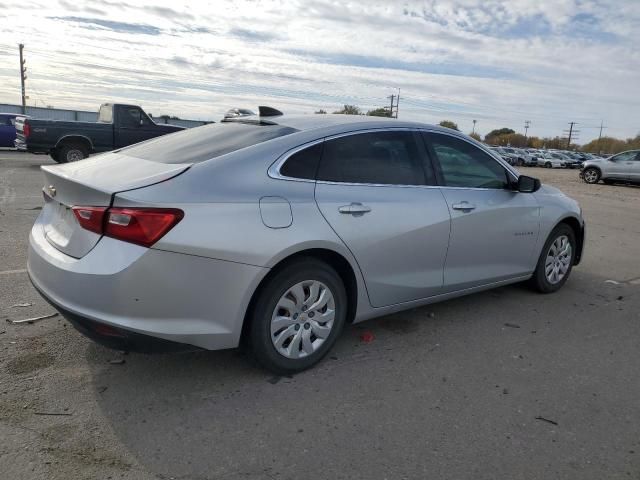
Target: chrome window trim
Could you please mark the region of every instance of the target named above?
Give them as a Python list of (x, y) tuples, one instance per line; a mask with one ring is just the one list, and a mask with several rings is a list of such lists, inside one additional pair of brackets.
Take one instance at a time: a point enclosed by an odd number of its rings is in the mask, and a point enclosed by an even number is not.
[(499, 189), (476, 187), (451, 187), (444, 185), (416, 185), (339, 182), (289, 177), (281, 174), (280, 169), (289, 158), (300, 151), (325, 141), (347, 136), (384, 131), (402, 131), (435, 133), (450, 136), (462, 140), (486, 153), (510, 173), (513, 181), (517, 181), (519, 174), (506, 162), (500, 158), (483, 145), (470, 142), (463, 136), (431, 128), (427, 127), (383, 127), (349, 131), (331, 135), (314, 140), (289, 149), (279, 157), (272, 163), (267, 172), (269, 177), (278, 180), (334, 185), (357, 186), (378, 187), (423, 188), (442, 188), (472, 190), (494, 191)]

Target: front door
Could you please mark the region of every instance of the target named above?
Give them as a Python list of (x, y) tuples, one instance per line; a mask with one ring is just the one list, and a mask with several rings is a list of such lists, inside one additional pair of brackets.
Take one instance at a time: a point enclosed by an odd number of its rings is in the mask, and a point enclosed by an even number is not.
[(158, 136), (158, 129), (141, 109), (137, 107), (120, 107), (118, 114), (116, 137), (116, 147), (120, 148), (150, 139)]
[(607, 177), (625, 180), (629, 180), (632, 175), (632, 170), (635, 163), (634, 159), (638, 156), (636, 151), (627, 151), (613, 156), (608, 159), (606, 167)]
[(376, 308), (428, 297), (442, 292), (443, 268), (449, 239), (450, 215), (442, 194), (435, 185), (435, 178), (430, 165), (422, 166), (426, 158), (424, 147), (415, 131), (394, 129), (357, 134), (326, 140), (317, 177), (316, 201), (324, 217), (353, 254), (362, 272), (371, 304)]
[(534, 270), (536, 262), (535, 249), (539, 232), (539, 206), (534, 194), (516, 192), (510, 188), (512, 182), (506, 169), (491, 156), (464, 139), (450, 135), (437, 133), (426, 133), (425, 138), (430, 152), (434, 158), (441, 185), (441, 189), (449, 208), (451, 216), (451, 236), (444, 271), (444, 291), (449, 292), (491, 283), (528, 274)]

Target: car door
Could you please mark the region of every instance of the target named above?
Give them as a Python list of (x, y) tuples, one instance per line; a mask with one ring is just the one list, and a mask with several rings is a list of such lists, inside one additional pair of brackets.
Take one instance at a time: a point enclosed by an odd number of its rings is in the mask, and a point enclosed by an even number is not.
[(515, 177), (499, 162), (483, 150), (462, 138), (446, 134), (429, 132), (423, 135), (432, 156), (441, 187), (451, 213), (451, 236), (444, 271), (444, 292), (455, 291), (526, 275), (532, 272), (536, 264), (535, 249), (539, 232), (539, 206), (534, 194), (516, 192), (510, 187)]
[(15, 128), (13, 125), (12, 120), (14, 117), (6, 115), (0, 115), (0, 147), (14, 147), (15, 135)]
[(140, 108), (136, 107), (120, 107), (118, 111), (118, 119), (116, 137), (116, 146), (117, 148), (134, 144), (158, 136), (158, 130), (156, 126)]
[(435, 176), (427, 158), (424, 146), (416, 132), (409, 130), (390, 129), (355, 133), (325, 140), (317, 178), (315, 195), (317, 204), (323, 216), (353, 254), (362, 272), (371, 304), (376, 308), (428, 297), (441, 292), (443, 283), (443, 268), (449, 239), (450, 217), (447, 205), (442, 194), (435, 184)]
[(637, 151), (636, 154), (635, 158), (633, 160), (630, 173), (630, 180), (634, 182), (640, 182), (640, 151)]
[(614, 178), (622, 180), (627, 180), (631, 179), (633, 167), (635, 163), (634, 159), (637, 155), (637, 151), (627, 151), (613, 156), (608, 159), (606, 163), (606, 178)]

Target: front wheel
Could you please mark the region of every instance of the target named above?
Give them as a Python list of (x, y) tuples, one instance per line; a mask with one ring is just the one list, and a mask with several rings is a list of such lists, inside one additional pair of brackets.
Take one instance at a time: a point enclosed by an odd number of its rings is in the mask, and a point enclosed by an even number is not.
[(550, 293), (559, 290), (567, 280), (571, 272), (574, 261), (576, 249), (576, 241), (574, 232), (567, 224), (561, 224), (552, 231), (547, 240), (542, 251), (537, 264), (536, 269), (530, 281), (531, 286), (542, 293)]
[(591, 167), (586, 169), (583, 172), (583, 178), (586, 183), (591, 184), (596, 184), (600, 180), (601, 174), (599, 170), (595, 168)]
[(277, 374), (291, 374), (307, 369), (319, 362), (329, 351), (339, 336), (346, 320), (347, 298), (345, 287), (339, 275), (328, 264), (312, 258), (297, 261), (287, 266), (270, 279), (259, 294), (250, 315), (248, 337), (252, 353), (261, 365)]

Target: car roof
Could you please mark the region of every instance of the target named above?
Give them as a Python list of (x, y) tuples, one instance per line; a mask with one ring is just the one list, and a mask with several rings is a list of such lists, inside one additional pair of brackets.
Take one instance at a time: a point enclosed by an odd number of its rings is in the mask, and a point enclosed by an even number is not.
[(357, 129), (374, 128), (387, 128), (391, 127), (404, 128), (427, 128), (430, 130), (463, 135), (461, 132), (444, 127), (418, 122), (411, 122), (385, 117), (379, 117), (360, 115), (326, 114), (286, 115), (278, 116), (252, 116), (242, 117), (232, 120), (237, 122), (256, 123), (260, 122), (279, 125), (289, 127), (301, 131), (309, 131), (319, 129), (335, 127), (345, 127)]

